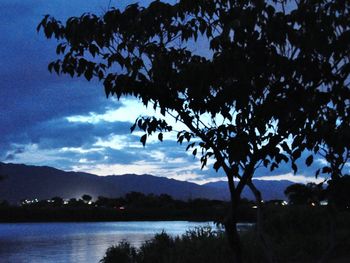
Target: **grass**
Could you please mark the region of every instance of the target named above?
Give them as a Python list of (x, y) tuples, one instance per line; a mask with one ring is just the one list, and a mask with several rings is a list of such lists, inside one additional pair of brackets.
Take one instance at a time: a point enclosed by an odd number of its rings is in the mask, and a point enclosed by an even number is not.
[(230, 257), (231, 252), (227, 245), (226, 239), (223, 233), (214, 231), (209, 228), (198, 228), (187, 232), (180, 237), (172, 237), (165, 233), (164, 232), (156, 235), (150, 240), (143, 243), (139, 249), (133, 248), (127, 242), (122, 242), (115, 246), (109, 248), (106, 253), (105, 257), (100, 261), (103, 263), (158, 263), (176, 263), (185, 262), (189, 263), (204, 262), (211, 262), (215, 263), (224, 262), (229, 262), (226, 257)]

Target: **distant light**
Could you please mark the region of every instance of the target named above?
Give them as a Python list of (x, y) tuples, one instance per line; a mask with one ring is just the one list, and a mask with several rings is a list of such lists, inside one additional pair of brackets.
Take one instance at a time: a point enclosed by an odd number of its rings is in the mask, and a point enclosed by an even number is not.
[(257, 209), (257, 206), (255, 205), (251, 207), (254, 209)]
[(282, 206), (284, 206), (288, 205), (288, 202), (286, 201), (284, 201), (280, 204), (282, 204)]
[(37, 200), (39, 199), (36, 199), (30, 200), (26, 199), (22, 201), (21, 204), (32, 204), (40, 202)]
[(317, 205), (313, 202), (310, 204), (313, 206)]

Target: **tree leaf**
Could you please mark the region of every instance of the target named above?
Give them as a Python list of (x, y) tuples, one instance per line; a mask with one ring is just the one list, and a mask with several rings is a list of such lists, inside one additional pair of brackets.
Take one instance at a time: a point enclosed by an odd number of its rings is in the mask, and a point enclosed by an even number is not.
[(147, 134), (144, 134), (140, 139), (140, 141), (143, 145), (144, 146), (145, 146), (147, 138)]
[(312, 165), (311, 164), (313, 163), (313, 155), (309, 155), (306, 160), (305, 162), (308, 167)]
[(197, 148), (193, 150), (192, 154), (195, 156), (196, 156), (197, 152)]
[(216, 170), (214, 171), (218, 171), (221, 166), (217, 160), (213, 165), (213, 168)]

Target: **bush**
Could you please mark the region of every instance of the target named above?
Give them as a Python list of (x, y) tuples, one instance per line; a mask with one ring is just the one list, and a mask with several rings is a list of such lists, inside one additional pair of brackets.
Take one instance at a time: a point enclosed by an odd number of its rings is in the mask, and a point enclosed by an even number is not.
[(164, 232), (157, 234), (150, 240), (143, 243), (139, 249), (131, 248), (129, 244), (124, 242), (121, 243), (108, 249), (101, 263), (184, 263), (208, 262), (217, 263), (232, 262), (231, 252), (229, 248), (224, 234), (220, 231), (213, 231), (210, 227), (198, 228), (187, 232), (180, 237), (172, 237)]
[[(264, 229), (272, 241), (274, 251), (281, 262), (285, 262), (287, 258), (289, 262), (317, 262), (328, 248), (329, 244), (329, 227), (330, 222), (326, 207), (294, 206), (290, 206), (282, 209), (275, 209), (271, 208), (266, 210)], [(343, 256), (348, 257), (350, 254), (348, 249), (350, 244), (349, 238), (350, 234), (350, 212), (340, 212), (335, 215), (336, 219), (336, 247), (332, 254), (335, 257), (334, 262), (338, 262), (338, 258)]]
[[(151, 240), (144, 242), (139, 249), (132, 248), (125, 242), (121, 243), (117, 246), (108, 249), (105, 256), (101, 261), (103, 263), (194, 263), (198, 262), (213, 263), (233, 263), (232, 253), (225, 235), (223, 231), (214, 231), (208, 227), (206, 228), (197, 228), (187, 232), (180, 237), (172, 237), (163, 232), (154, 236)], [(328, 221), (325, 209), (320, 207), (316, 208), (304, 207), (290, 207), (285, 209), (267, 209), (264, 225), (265, 231), (271, 243), (273, 251), (279, 262), (317, 262), (322, 256), (328, 245)], [(350, 213), (343, 212), (338, 214), (337, 223), (337, 243), (333, 255), (334, 258), (329, 262), (349, 262), (341, 260), (349, 258), (350, 254), (349, 250), (350, 242), (349, 238), (350, 234)], [(254, 228), (241, 233), (242, 246), (243, 250), (243, 261), (246, 263), (267, 263), (264, 252), (258, 240)]]
[[(128, 243), (123, 242), (108, 249), (101, 263), (195, 263), (199, 262), (218, 263), (233, 263), (231, 248), (230, 250), (225, 234), (221, 231), (214, 231), (208, 227), (203, 228), (198, 228), (188, 231), (180, 237), (172, 237), (164, 232), (157, 234), (150, 240), (143, 243), (139, 249), (131, 248)], [(248, 263), (254, 263), (265, 262), (262, 252), (259, 246), (254, 233), (253, 231), (245, 233), (242, 237), (244, 245), (243, 247), (245, 259), (244, 261)]]
[(108, 248), (104, 257), (100, 262), (105, 263), (111, 263), (115, 262), (122, 263), (136, 263), (136, 257), (137, 253), (135, 248), (131, 247), (129, 243), (123, 241), (118, 244), (118, 245)]

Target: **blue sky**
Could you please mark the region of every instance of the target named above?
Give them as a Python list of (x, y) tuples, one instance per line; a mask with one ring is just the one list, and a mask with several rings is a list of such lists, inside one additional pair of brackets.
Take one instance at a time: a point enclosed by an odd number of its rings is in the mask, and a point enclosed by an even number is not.
[[(101, 14), (108, 8), (110, 0), (76, 0), (72, 1), (52, 0), (1, 0), (0, 21), (1, 42), (0, 49), (1, 62), (0, 67), (0, 160), (6, 162), (53, 166), (60, 169), (91, 172), (101, 175), (133, 173), (140, 174), (145, 173), (201, 183), (224, 179), (223, 172), (216, 173), (210, 166), (201, 171), (199, 160), (185, 151), (185, 147), (176, 143), (176, 134), (168, 134), (163, 143), (152, 139), (144, 149), (139, 141), (139, 133), (130, 134), (130, 127), (137, 116), (155, 114), (152, 110), (144, 107), (134, 98), (123, 98), (120, 102), (112, 98), (106, 100), (102, 84), (97, 82), (88, 82), (84, 80), (50, 74), (47, 69), (48, 63), (55, 58), (55, 41), (47, 41), (42, 34), (37, 34), (36, 27), (45, 14), (50, 14), (62, 20), (68, 17), (91, 11)], [(257, 176), (266, 179), (290, 179), (296, 181), (303, 181), (313, 180), (315, 168), (321, 164), (323, 160), (317, 160), (310, 169), (300, 164), (300, 172), (296, 176), (292, 175), (289, 165), (285, 165), (273, 173), (263, 170), (257, 171)], [(110, 1), (117, 2), (120, 8), (131, 1)], [(151, 1), (140, 2), (146, 4)]]

